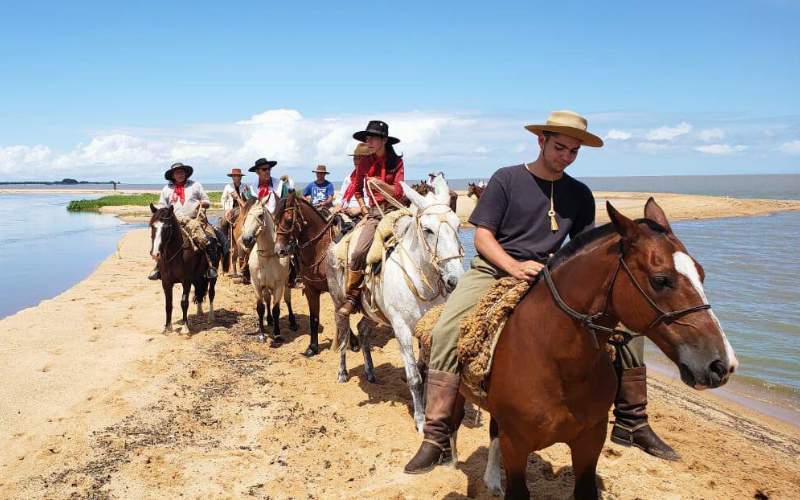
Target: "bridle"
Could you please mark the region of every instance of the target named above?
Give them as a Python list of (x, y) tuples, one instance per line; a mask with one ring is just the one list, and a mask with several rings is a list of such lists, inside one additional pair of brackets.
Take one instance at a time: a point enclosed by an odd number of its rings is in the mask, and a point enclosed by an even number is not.
[[(165, 251), (167, 249), (173, 233), (172, 226), (173, 228), (173, 222), (172, 224), (173, 217), (168, 217), (166, 219), (164, 218), (158, 219), (162, 224), (161, 231), (168, 230), (168, 237), (163, 241), (162, 245)], [(165, 264), (170, 262), (185, 249), (185, 241), (182, 241), (181, 246), (174, 252), (172, 256), (164, 260)]]
[[(267, 229), (267, 216), (272, 221), (273, 227), (277, 227), (277, 225), (274, 218), (268, 209), (264, 205), (264, 203), (259, 202), (259, 204), (264, 213), (260, 216), (252, 215), (258, 220), (259, 224), (253, 236), (255, 242), (253, 246), (257, 247), (258, 245), (257, 241), (260, 234)], [(278, 254), (274, 253), (271, 254), (267, 251), (256, 248), (259, 257), (267, 259)], [(253, 207), (248, 212), (246, 217), (252, 213)], [(267, 196), (272, 196), (272, 191), (271, 193)]]
[[(300, 202), (296, 198), (293, 204), (289, 207), (288, 199), (283, 212), (291, 212), (292, 222), (288, 228), (282, 227), (282, 221), (283, 217), (275, 222), (276, 226), (276, 234), (285, 236), (289, 241), (290, 253), (296, 253), (298, 262), (300, 266), (313, 271), (319, 267), (327, 256), (327, 252), (321, 252), (316, 261), (309, 265), (303, 262), (301, 251), (307, 248), (319, 240), (327, 233), (332, 241), (334, 234), (334, 226), (338, 216), (331, 217), (319, 232), (303, 244), (299, 244), (295, 234), (295, 230), (299, 234), (308, 224), (300, 206)], [(327, 281), (326, 277), (319, 279), (315, 279), (305, 276), (304, 279), (311, 281)]]
[[(662, 323), (669, 325), (678, 318), (691, 313), (712, 308), (710, 304), (702, 304), (676, 311), (665, 311), (659, 307), (638, 282), (624, 259), (624, 242), (620, 239), (619, 244), (617, 265), (611, 278), (609, 287), (606, 293), (604, 304), (600, 312), (593, 314), (582, 314), (569, 307), (560, 296), (554, 284), (550, 269), (545, 265), (541, 272), (557, 306), (574, 319), (582, 323), (592, 336), (595, 348), (599, 348), (596, 333), (598, 331), (610, 334), (613, 337), (607, 342), (615, 346), (622, 346), (631, 341), (634, 336), (642, 336), (648, 331)], [(603, 316), (612, 317), (607, 311), (608, 303), (621, 268), (629, 277), (634, 286), (658, 315), (643, 332), (634, 333), (630, 331), (607, 327), (594, 323)], [(618, 335), (622, 337), (621, 342), (612, 338)]]

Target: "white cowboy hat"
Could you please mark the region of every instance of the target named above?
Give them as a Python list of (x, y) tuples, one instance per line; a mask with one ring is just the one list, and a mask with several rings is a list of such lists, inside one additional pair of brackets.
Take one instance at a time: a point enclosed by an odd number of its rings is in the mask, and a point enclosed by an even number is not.
[(528, 125), (524, 128), (533, 133), (538, 134), (543, 131), (548, 131), (566, 135), (580, 140), (583, 145), (591, 147), (603, 147), (603, 141), (597, 136), (587, 131), (587, 120), (575, 112), (564, 110), (564, 111), (552, 111), (544, 125)]

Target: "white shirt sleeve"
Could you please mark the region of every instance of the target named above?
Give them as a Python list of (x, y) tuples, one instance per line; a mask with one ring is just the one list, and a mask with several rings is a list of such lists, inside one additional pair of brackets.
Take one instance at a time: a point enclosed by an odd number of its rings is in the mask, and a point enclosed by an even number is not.
[(169, 198), (171, 194), (168, 186), (166, 186), (161, 190), (160, 198), (156, 207), (159, 208), (167, 208), (169, 205)]
[(226, 184), (223, 190), (221, 197), (221, 202), (224, 210), (229, 210), (233, 208), (233, 200), (232, 193), (234, 191), (230, 184)]
[(194, 186), (193, 193), (193, 198), (200, 202), (207, 202), (210, 206), (211, 202), (200, 183), (195, 182), (193, 188)]

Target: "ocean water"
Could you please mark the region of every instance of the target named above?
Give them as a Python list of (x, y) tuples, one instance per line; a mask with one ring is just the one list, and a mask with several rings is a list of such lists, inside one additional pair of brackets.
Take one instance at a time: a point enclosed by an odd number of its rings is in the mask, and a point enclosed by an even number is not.
[[(2, 277), (0, 289), (0, 319), (25, 308), (37, 305), (42, 300), (51, 298), (65, 291), (88, 276), (96, 266), (116, 250), (116, 244), (125, 232), (143, 224), (125, 224), (115, 217), (91, 213), (69, 213), (66, 209), (68, 202), (78, 196), (73, 194), (0, 194), (0, 273)], [(94, 196), (79, 196), (87, 199)]]
[[(706, 274), (704, 287), (708, 298), (723, 327), (740, 363), (739, 370), (726, 387), (735, 392), (756, 397), (769, 396), (765, 399), (796, 411), (800, 410), (800, 275), (800, 213), (794, 212), (759, 217), (723, 219), (672, 223), (673, 229), (695, 259), (704, 267)], [(645, 358), (659, 363), (668, 371), (677, 372), (677, 368), (649, 341)], [(465, 269), (475, 252), (473, 241), (474, 229), (464, 228), (459, 231), (465, 248)]]

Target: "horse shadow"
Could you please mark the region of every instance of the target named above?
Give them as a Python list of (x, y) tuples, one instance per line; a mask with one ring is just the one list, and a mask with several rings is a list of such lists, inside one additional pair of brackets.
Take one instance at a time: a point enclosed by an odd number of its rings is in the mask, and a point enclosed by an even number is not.
[(236, 325), (240, 322), (240, 318), (246, 314), (239, 311), (223, 308), (214, 310), (214, 321), (208, 321), (207, 317), (208, 313), (207, 304), (204, 304), (206, 307), (203, 314), (199, 315), (195, 313), (187, 315), (189, 331), (192, 336), (215, 328), (222, 327), (228, 329)]
[[(572, 498), (574, 487), (574, 474), (571, 466), (556, 467), (549, 461), (543, 458), (537, 453), (532, 453), (528, 458), (526, 477), (528, 488), (534, 498), (554, 499)], [(451, 492), (441, 498), (450, 500), (473, 499), (494, 499), (498, 498), (487, 490), (483, 477), (488, 457), (488, 446), (480, 446), (464, 461), (459, 461), (457, 468), (466, 475), (468, 480), (467, 493)], [(606, 486), (602, 477), (596, 476), (598, 491), (606, 491)], [(503, 468), (501, 474), (503, 486), (505, 487), (505, 474)]]

